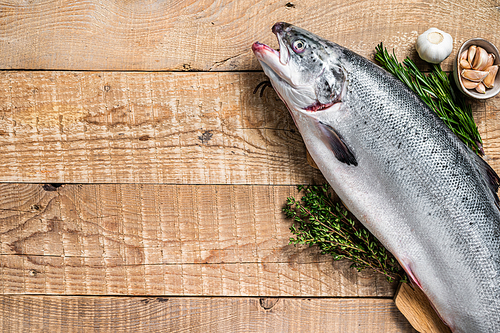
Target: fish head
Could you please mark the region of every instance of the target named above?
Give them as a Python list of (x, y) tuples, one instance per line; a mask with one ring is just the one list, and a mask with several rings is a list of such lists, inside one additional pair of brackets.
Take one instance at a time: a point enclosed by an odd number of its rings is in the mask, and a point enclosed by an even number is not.
[(339, 46), (305, 30), (284, 22), (278, 22), (273, 26), (272, 31), (277, 37), (279, 44), (279, 51), (259, 42), (253, 44), (252, 49), (266, 74), (270, 79), (272, 85), (291, 112), (296, 111), (309, 113), (323, 110), (341, 101), (342, 96), (345, 86), (346, 75), (340, 63), (341, 50)]

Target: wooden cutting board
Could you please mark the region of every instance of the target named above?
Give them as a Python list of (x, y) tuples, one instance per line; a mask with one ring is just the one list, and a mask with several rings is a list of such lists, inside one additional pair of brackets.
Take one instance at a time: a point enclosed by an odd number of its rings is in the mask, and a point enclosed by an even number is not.
[(401, 283), (398, 288), (395, 295), (394, 300), (397, 307), (416, 330), (421, 333), (451, 333), (449, 327), (444, 324), (432, 307), (428, 299), (422, 291), (418, 287), (410, 285), (409, 283)]

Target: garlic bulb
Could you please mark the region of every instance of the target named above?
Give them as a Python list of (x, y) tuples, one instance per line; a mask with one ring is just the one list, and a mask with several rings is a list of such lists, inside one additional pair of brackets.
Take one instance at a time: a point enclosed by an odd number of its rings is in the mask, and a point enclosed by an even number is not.
[(436, 64), (441, 62), (449, 56), (452, 50), (453, 45), (453, 41), (451, 35), (440, 30), (436, 28), (430, 28), (425, 32), (418, 37), (416, 44), (416, 49), (420, 57), (427, 62)]

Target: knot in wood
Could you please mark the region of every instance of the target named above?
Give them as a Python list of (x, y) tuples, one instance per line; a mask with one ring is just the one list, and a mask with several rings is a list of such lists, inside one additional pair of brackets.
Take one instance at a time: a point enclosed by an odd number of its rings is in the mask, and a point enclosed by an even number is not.
[(260, 298), (259, 303), (261, 307), (265, 310), (270, 310), (278, 303), (279, 299), (277, 298)]
[(48, 191), (57, 191), (57, 187), (58, 188), (64, 185), (65, 184), (57, 183), (51, 183), (49, 184), (45, 184), (42, 186), (43, 190)]
[(210, 130), (206, 130), (201, 136), (198, 136), (198, 139), (204, 144), (211, 140), (213, 135)]

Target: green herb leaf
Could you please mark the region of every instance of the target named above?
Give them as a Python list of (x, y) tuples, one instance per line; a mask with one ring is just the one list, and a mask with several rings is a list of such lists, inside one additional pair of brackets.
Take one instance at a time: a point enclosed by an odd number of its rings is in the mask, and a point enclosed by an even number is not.
[(327, 183), (321, 186), (300, 186), (299, 190), (305, 194), (300, 201), (289, 197), (283, 210), (286, 216), (295, 218), (290, 230), (295, 237), (290, 238), (290, 244), (302, 244), (319, 247), (322, 254), (331, 254), (334, 260), (348, 259), (352, 262), (351, 266), (359, 271), (366, 268), (372, 269), (386, 276), (389, 281), (400, 280), (407, 280), (405, 273), (394, 258), (372, 234), (368, 232), (364, 226), (354, 219), (349, 217), (347, 212), (340, 202), (334, 200), (329, 191), (330, 187)]

